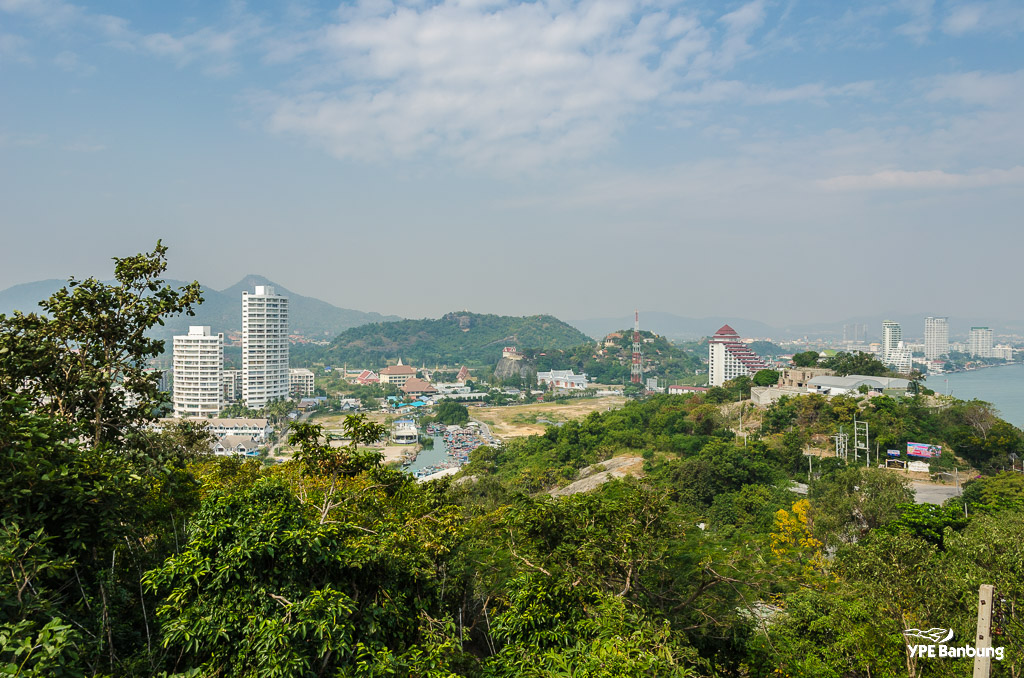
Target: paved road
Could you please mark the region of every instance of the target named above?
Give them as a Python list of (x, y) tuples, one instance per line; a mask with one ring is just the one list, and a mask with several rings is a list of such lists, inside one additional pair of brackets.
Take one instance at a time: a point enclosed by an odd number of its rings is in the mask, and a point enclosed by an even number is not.
[[(930, 504), (941, 505), (949, 498), (959, 495), (957, 488), (953, 485), (934, 485), (929, 483), (919, 482), (911, 482), (911, 486), (915, 493), (915, 502), (919, 504)], [(794, 482), (790, 486), (790, 490), (798, 494), (806, 495), (808, 490), (807, 484)]]
[[(471, 421), (476, 423), (480, 428), (482, 432), (491, 437), (499, 444), (503, 441), (492, 432), (488, 425), (482, 421), (475, 419), (471, 419)], [(486, 443), (486, 436), (485, 438), (484, 438)]]
[(955, 485), (936, 485), (920, 482), (912, 482), (911, 486), (915, 491), (915, 503), (922, 504), (926, 503), (939, 505), (945, 502), (948, 498), (953, 497), (958, 495), (958, 491)]

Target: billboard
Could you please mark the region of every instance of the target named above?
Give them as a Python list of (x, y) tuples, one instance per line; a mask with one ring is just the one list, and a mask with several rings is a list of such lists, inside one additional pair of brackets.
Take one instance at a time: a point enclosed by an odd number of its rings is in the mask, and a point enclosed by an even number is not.
[(925, 458), (938, 458), (941, 453), (941, 446), (909, 442), (907, 444), (907, 453), (908, 457)]
[(898, 458), (902, 455), (901, 454), (899, 450), (889, 449), (887, 451), (887, 456), (890, 458)]

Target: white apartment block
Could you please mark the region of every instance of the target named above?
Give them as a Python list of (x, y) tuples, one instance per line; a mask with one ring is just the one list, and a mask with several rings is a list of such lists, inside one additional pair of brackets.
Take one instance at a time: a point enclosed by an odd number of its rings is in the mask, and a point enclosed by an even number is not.
[(301, 397), (313, 396), (315, 387), (315, 377), (313, 372), (308, 369), (302, 368), (289, 368), (290, 391), (291, 395)]
[(947, 317), (926, 317), (924, 331), (924, 352), (927, 360), (934, 360), (949, 353), (949, 329)]
[(888, 320), (884, 320), (882, 330), (882, 362), (887, 365), (891, 364), (895, 353), (902, 339), (902, 332), (900, 324), (894, 321)]
[(991, 351), (991, 357), (1003, 359), (1007, 361), (1012, 361), (1014, 351), (1013, 347), (1007, 344), (1001, 344), (993, 347)]
[(222, 370), (222, 387), (223, 397), (225, 404), (235, 403), (241, 400), (242, 394), (242, 370)]
[(249, 409), (259, 409), (271, 402), (288, 398), (290, 389), (289, 365), (289, 327), (288, 298), (278, 294), (272, 286), (255, 286), (255, 293), (244, 291), (242, 295), (242, 399)]
[(210, 326), (189, 326), (188, 334), (173, 336), (173, 409), (175, 417), (214, 417), (223, 409), (221, 375), (223, 365), (223, 333), (212, 334)]
[(900, 374), (911, 374), (913, 362), (912, 357), (912, 351), (903, 341), (897, 343), (897, 347), (890, 355), (890, 363), (894, 371)]
[(761, 370), (768, 369), (768, 365), (742, 341), (737, 332), (728, 325), (723, 325), (709, 341), (709, 386), (721, 386), (726, 382), (741, 376), (752, 376)]
[(973, 357), (987, 358), (992, 356), (994, 333), (989, 327), (971, 327), (968, 337), (968, 353)]
[[(228, 436), (240, 436), (258, 442), (265, 442), (273, 430), (267, 418), (223, 418), (205, 419), (191, 418), (205, 424), (208, 431), (219, 439)], [(177, 420), (171, 419), (159, 419), (150, 426), (157, 434), (163, 431)]]

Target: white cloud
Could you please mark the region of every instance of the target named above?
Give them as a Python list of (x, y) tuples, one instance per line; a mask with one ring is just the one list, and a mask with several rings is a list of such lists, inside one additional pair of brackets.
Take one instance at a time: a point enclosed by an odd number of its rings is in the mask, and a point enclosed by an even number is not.
[[(240, 6), (230, 5), (227, 11), (227, 28), (202, 27), (192, 32), (177, 36), (166, 32), (146, 34), (133, 30), (129, 21), (121, 17), (91, 12), (84, 8), (61, 0), (0, 0), (0, 11), (27, 17), (51, 30), (64, 32), (77, 29), (99, 37), (109, 45), (129, 51), (142, 51), (158, 57), (173, 59), (180, 67), (202, 60), (205, 65), (203, 72), (217, 76), (236, 71), (235, 59), (240, 47), (259, 38), (267, 31), (256, 18), (245, 13)], [(70, 61), (69, 52), (65, 51), (55, 56), (54, 63), (65, 70), (78, 69)]]
[(806, 83), (792, 87), (776, 88), (760, 85), (752, 85), (745, 82), (732, 80), (712, 80), (704, 83), (698, 88), (676, 92), (669, 97), (672, 102), (685, 106), (700, 105), (711, 105), (732, 102), (748, 105), (768, 105), (798, 102), (825, 103), (828, 99), (840, 97), (864, 97), (875, 91), (875, 83), (866, 81), (850, 83), (838, 86), (828, 86), (823, 83)]
[(965, 173), (951, 173), (940, 170), (909, 171), (903, 170), (885, 170), (866, 175), (855, 175), (837, 176), (818, 182), (821, 187), (828, 190), (847, 191), (901, 189), (965, 189), (1024, 184), (1024, 166), (1018, 166), (1007, 169), (983, 169)]
[(0, 64), (4, 61), (10, 61), (25, 64), (29, 64), (33, 62), (29, 49), (29, 41), (21, 36), (13, 34), (0, 33)]
[(1024, 31), (1024, 8), (1018, 0), (995, 0), (987, 2), (975, 2), (959, 3), (952, 6), (942, 23), (942, 30), (949, 35), (958, 36), (978, 32), (1016, 33)]
[(278, 99), (270, 116), (271, 130), (303, 134), (324, 143), (338, 157), (377, 157), (384, 148), (400, 156), (435, 151), (470, 161), (508, 165), (530, 165), (548, 158), (585, 155), (608, 143), (629, 113), (670, 91), (686, 55), (673, 50), (699, 30), (695, 22), (663, 12), (643, 14), (639, 6), (622, 0), (591, 0), (570, 6), (554, 1), (529, 3), (448, 1), (428, 7), (359, 4), (344, 21), (326, 29), (323, 40), (324, 68), (312, 81), (318, 86), (298, 96)]
[(932, 101), (955, 100), (972, 105), (995, 106), (1008, 104), (1019, 109), (1024, 103), (1024, 69), (1009, 73), (996, 73), (976, 71), (943, 75), (930, 80), (927, 98)]
[(897, 33), (905, 35), (920, 44), (926, 40), (934, 25), (933, 14), (934, 0), (898, 0), (894, 5), (895, 11), (901, 11), (909, 15), (909, 19), (895, 29)]
[(716, 56), (717, 66), (722, 69), (732, 68), (736, 62), (749, 55), (754, 50), (749, 42), (752, 35), (764, 22), (766, 17), (764, 0), (755, 0), (724, 16), (718, 21), (726, 27), (726, 32), (719, 52)]
[(76, 53), (69, 51), (64, 51), (59, 53), (54, 57), (53, 62), (57, 67), (69, 73), (73, 73), (81, 75), (90, 75), (95, 72), (95, 67), (82, 61)]
[(82, 153), (94, 153), (106, 150), (106, 146), (102, 144), (85, 142), (74, 142), (63, 147), (63, 150), (71, 152)]

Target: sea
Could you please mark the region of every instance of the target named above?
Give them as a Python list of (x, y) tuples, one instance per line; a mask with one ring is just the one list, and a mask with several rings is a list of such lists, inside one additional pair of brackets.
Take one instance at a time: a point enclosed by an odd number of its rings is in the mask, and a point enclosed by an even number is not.
[(999, 412), (1001, 417), (1019, 428), (1024, 429), (1024, 362), (1010, 365), (998, 366), (969, 371), (935, 375), (930, 375), (924, 384), (938, 393), (949, 394), (961, 400), (979, 399), (991, 403)]

